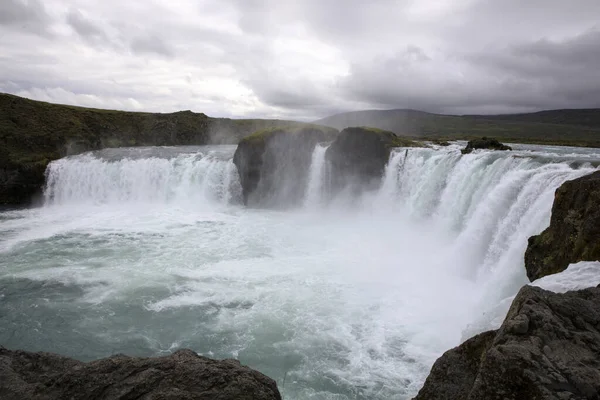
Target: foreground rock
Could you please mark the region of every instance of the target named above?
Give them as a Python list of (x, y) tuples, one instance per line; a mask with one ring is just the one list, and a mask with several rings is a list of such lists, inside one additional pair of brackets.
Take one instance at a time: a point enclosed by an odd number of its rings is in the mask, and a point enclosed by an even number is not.
[(4, 400), (95, 399), (215, 399), (280, 400), (281, 396), (273, 380), (232, 360), (217, 361), (199, 356), (190, 350), (181, 350), (167, 357), (153, 358), (134, 358), (121, 355), (87, 363), (48, 353), (33, 353), (21, 351), (11, 351), (0, 347), (0, 398)]
[(525, 255), (525, 265), (528, 277), (532, 281), (545, 276), (563, 271), (571, 264), (581, 261), (600, 261), (600, 172), (596, 172), (578, 179), (566, 182), (556, 191), (552, 212), (550, 226), (539, 235), (531, 237)]
[(326, 158), (330, 165), (330, 183), (334, 192), (349, 187), (375, 187), (379, 184), (382, 177), (392, 149), (396, 147), (423, 147), (423, 144), (399, 137), (392, 132), (366, 127), (345, 128), (326, 151)]
[(475, 139), (468, 142), (467, 146), (461, 152), (464, 154), (470, 154), (473, 150), (478, 149), (500, 150), (504, 151), (505, 150), (513, 150), (510, 146), (505, 145), (501, 143), (496, 139), (484, 137), (480, 139)]
[(499, 330), (483, 333), (450, 350), (437, 360), (424, 386), (414, 400), (581, 400), (600, 399), (600, 288), (593, 288), (562, 294), (558, 294), (534, 287), (524, 286), (517, 295), (504, 322)]
[(244, 203), (251, 206), (271, 207), (288, 206), (299, 204), (303, 199), (314, 149), (319, 142), (325, 142), (333, 140), (338, 132), (332, 128), (313, 126), (304, 128), (292, 129), (271, 129), (257, 132), (241, 140), (234, 155), (233, 161), (237, 168), (240, 178)]

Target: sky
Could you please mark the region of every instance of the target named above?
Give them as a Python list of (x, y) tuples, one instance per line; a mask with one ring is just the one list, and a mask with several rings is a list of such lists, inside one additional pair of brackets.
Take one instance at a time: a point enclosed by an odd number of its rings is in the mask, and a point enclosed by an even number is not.
[(312, 120), (340, 112), (357, 110), (407, 108), (450, 114), (530, 112), (544, 109), (600, 107), (600, 0), (200, 0), (0, 0), (0, 91), (39, 100), (90, 107), (163, 112), (190, 110), (212, 116)]

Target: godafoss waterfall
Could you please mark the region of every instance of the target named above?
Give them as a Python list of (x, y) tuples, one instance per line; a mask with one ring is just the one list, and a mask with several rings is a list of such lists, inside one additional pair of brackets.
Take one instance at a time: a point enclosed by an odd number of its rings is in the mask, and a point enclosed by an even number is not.
[[(49, 166), (42, 207), (0, 212), (0, 343), (10, 348), (55, 352), (86, 361), (121, 353), (140, 357), (166, 354), (183, 347), (213, 358), (235, 358), (275, 379), (285, 399), (410, 399), (421, 389), (433, 363), (442, 353), (475, 334), (500, 326), (513, 296), (527, 281), (523, 260), (528, 238), (549, 225), (555, 190), (563, 183), (598, 170), (600, 150), (521, 145), (510, 152), (478, 151), (462, 155), (458, 144), (429, 148), (399, 148), (391, 152), (381, 179), (360, 190), (335, 181), (335, 166), (327, 161), (328, 144), (317, 144), (306, 166), (297, 166), (307, 177), (280, 182), (273, 177), (269, 187), (287, 186), (284, 196), (271, 196), (266, 204), (245, 195), (233, 157), (235, 146), (126, 148), (96, 151), (54, 161)], [(292, 195), (300, 197), (292, 204), (287, 201)]]

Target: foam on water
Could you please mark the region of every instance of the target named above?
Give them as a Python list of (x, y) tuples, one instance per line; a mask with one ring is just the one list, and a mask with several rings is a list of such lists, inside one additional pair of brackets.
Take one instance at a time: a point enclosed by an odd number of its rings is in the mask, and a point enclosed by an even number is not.
[[(418, 391), (436, 358), (464, 337), (501, 322), (511, 298), (526, 281), (522, 259), (527, 237), (542, 230), (548, 223), (554, 190), (563, 182), (594, 171), (591, 166), (572, 169), (569, 156), (550, 163), (530, 155), (531, 149), (509, 153), (476, 152), (462, 157), (456, 146), (444, 149), (409, 149), (392, 154), (379, 192), (366, 194), (359, 204), (325, 206), (325, 147), (316, 147), (303, 209), (285, 212), (247, 209), (239, 205), (239, 183), (231, 159), (233, 147), (120, 149), (68, 158), (51, 163), (48, 171), (47, 204), (43, 208), (0, 213), (0, 343), (8, 347), (53, 351), (83, 359), (92, 359), (120, 352), (136, 355), (162, 354), (184, 346), (217, 358), (234, 357), (276, 379), (286, 399), (409, 399)], [(592, 266), (572, 266), (554, 285), (567, 287), (570, 280), (586, 280)]]

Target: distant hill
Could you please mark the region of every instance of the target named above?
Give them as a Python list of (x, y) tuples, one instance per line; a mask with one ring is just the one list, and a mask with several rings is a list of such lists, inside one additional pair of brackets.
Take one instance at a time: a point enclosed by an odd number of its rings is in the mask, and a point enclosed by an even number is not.
[(204, 114), (185, 111), (165, 114), (157, 113), (131, 112), (85, 108), (35, 101), (12, 95), (0, 93), (0, 203), (21, 203), (39, 189), (44, 181), (44, 172), (49, 162), (70, 154), (107, 147), (170, 145), (236, 144), (241, 138), (259, 130), (277, 127), (302, 126), (308, 125), (299, 122), (275, 120), (212, 118)]
[(405, 109), (397, 110), (374, 110), (351, 112), (339, 114), (315, 121), (314, 123), (341, 129), (352, 126), (369, 126), (392, 131), (399, 135), (428, 139), (441, 138), (467, 139), (484, 136), (494, 137), (509, 142), (551, 143), (568, 145), (600, 147), (600, 109), (556, 110), (524, 114), (498, 115), (467, 115), (459, 116), (435, 114)]
[(561, 109), (557, 110), (552, 110), (529, 113), (516, 114), (496, 115), (465, 115), (465, 117), (472, 118), (493, 120), (500, 121), (507, 121), (555, 124), (581, 126), (596, 128), (600, 128), (600, 109)]

